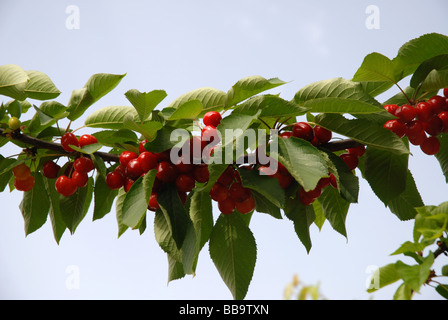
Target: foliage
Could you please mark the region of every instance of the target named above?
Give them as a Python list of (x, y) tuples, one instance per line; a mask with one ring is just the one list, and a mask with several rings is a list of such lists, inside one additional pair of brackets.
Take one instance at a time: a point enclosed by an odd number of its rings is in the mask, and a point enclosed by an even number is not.
[[(129, 106), (105, 106), (87, 115), (89, 108), (118, 86), (125, 74), (93, 74), (82, 88), (74, 90), (68, 102), (64, 103), (55, 100), (61, 93), (48, 76), (40, 71), (27, 71), (13, 64), (0, 66), (0, 94), (11, 99), (2, 103), (0, 109), (0, 148), (14, 143), (20, 151), (18, 155), (0, 154), (0, 192), (19, 190), (15, 184), (18, 180), (12, 169), (23, 163), (32, 170), (33, 188), (23, 192), (23, 199), (19, 206), (24, 219), (26, 235), (36, 231), (50, 218), (55, 240), (58, 244), (67, 229), (73, 235), (91, 207), (94, 220), (102, 218), (115, 209), (119, 236), (130, 230), (146, 231), (149, 218), (153, 219), (153, 231), (161, 249), (167, 253), (169, 264), (168, 277), (170, 281), (195, 273), (200, 251), (208, 242), (210, 256), (224, 281), (235, 299), (243, 299), (248, 291), (257, 257), (256, 239), (250, 229), (250, 220), (256, 218), (255, 212), (270, 215), (279, 222), (285, 217), (309, 253), (312, 246), (309, 229), (313, 223), (320, 228), (326, 219), (337, 233), (347, 237), (345, 225), (350, 206), (358, 201), (359, 179), (365, 179), (379, 199), (399, 220), (415, 220), (414, 241), (405, 243), (396, 253), (412, 256), (418, 264), (411, 267), (401, 262), (381, 268), (380, 287), (400, 279), (404, 282), (394, 298), (408, 298), (433, 276), (430, 270), (435, 257), (430, 253), (424, 257), (418, 253), (436, 241), (446, 244), (447, 211), (445, 202), (437, 207), (425, 206), (409, 168), (411, 135), (399, 135), (384, 127), (385, 122), (399, 118), (384, 106), (409, 104), (414, 107), (420, 102), (427, 101), (448, 85), (448, 37), (432, 32), (404, 44), (393, 59), (375, 52), (366, 56), (352, 79), (333, 78), (315, 82), (299, 89), (291, 99), (284, 99), (274, 91), (287, 83), (279, 79), (250, 76), (239, 80), (227, 91), (206, 87), (187, 92), (163, 107), (167, 93), (163, 90), (141, 91), (132, 89), (125, 92)], [(110, 188), (106, 177), (120, 166), (119, 156), (127, 150), (139, 154), (142, 150), (158, 154), (178, 148), (179, 140), (173, 141), (172, 134), (182, 128), (187, 136), (178, 137), (184, 142), (202, 131), (204, 115), (212, 111), (219, 112), (223, 119), (216, 128), (220, 138), (214, 150), (215, 154), (230, 146), (230, 163), (207, 163), (207, 182), (195, 181), (195, 186), (184, 200), (178, 193), (173, 183), (165, 183), (158, 195), (156, 209), (150, 210), (148, 202), (155, 189), (157, 170), (150, 170), (132, 181), (130, 187)], [(255, 204), (255, 209), (246, 214), (233, 209), (231, 214), (214, 215), (210, 191), (230, 164), (244, 188), (249, 189)], [(91, 159), (95, 167), (84, 184), (69, 196), (62, 196), (56, 180), (43, 175), (43, 167), (49, 160), (57, 162), (60, 167), (58, 175), (70, 172), (74, 161), (82, 156)], [(259, 150), (266, 148), (266, 154), (283, 166), (291, 178), (285, 188), (281, 181), (246, 168), (260, 169)], [(302, 116), (313, 128), (321, 127), (341, 137), (322, 143), (305, 140), (294, 133), (294, 125)], [(441, 172), (448, 181), (448, 133), (441, 129), (435, 136), (441, 147), (433, 153), (440, 164)], [(87, 145), (68, 144), (69, 151), (59, 141), (69, 132), (78, 134), (86, 128), (97, 131), (92, 134), (96, 141)], [(237, 148), (250, 130), (267, 133), (267, 141), (257, 140), (241, 149)], [(360, 175), (344, 161), (342, 155), (355, 148), (363, 149), (356, 162)], [(332, 187), (319, 189), (320, 193), (305, 204), (302, 195), (317, 189), (321, 182), (333, 178)], [(387, 91), (396, 85), (401, 92), (380, 103), (375, 97)], [(82, 126), (72, 129), (83, 114), (87, 116)], [(440, 285), (435, 288), (442, 296), (447, 297), (446, 288)], [(240, 159), (248, 160), (255, 153), (255, 162), (239, 163)], [(409, 85), (401, 89), (398, 83), (409, 80)], [(227, 136), (225, 130), (232, 130), (237, 135)]]

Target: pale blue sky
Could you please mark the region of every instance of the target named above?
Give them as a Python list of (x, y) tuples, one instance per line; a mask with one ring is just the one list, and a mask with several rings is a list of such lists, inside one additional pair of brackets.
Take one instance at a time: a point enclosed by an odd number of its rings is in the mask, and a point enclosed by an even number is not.
[[(279, 78), (291, 82), (277, 89), (284, 98), (291, 98), (301, 87), (314, 81), (337, 77), (351, 78), (366, 54), (376, 51), (393, 58), (402, 43), (428, 32), (448, 33), (448, 3), (442, 0), (416, 1), (169, 1), (4, 1), (0, 1), (0, 64), (17, 64), (27, 70), (39, 70), (48, 74), (62, 92), (56, 100), (66, 104), (73, 90), (81, 88), (91, 75), (99, 72), (128, 74), (116, 89), (93, 106), (91, 110), (110, 105), (129, 105), (123, 93), (130, 89), (145, 91), (164, 89), (169, 95), (162, 104), (167, 104), (182, 93), (201, 87), (210, 86), (226, 91), (239, 79), (251, 75)], [(142, 236), (128, 231), (118, 240), (114, 211), (101, 220), (92, 222), (90, 212), (73, 235), (65, 233), (58, 247), (53, 237), (49, 220), (42, 228), (25, 238), (22, 217), (18, 207), (22, 195), (18, 192), (0, 194), (2, 208), (0, 228), (0, 299), (231, 299), (231, 295), (215, 268), (205, 247), (201, 253), (196, 278), (187, 277), (167, 284), (167, 261), (165, 253), (158, 247), (152, 232), (152, 220), (148, 219), (148, 229)], [(266, 214), (254, 214), (251, 225), (258, 246), (258, 258), (252, 282), (247, 295), (247, 299), (282, 299), (283, 289), (295, 273), (307, 284), (321, 283), (321, 292), (330, 299), (366, 299), (370, 297), (366, 292), (367, 269), (372, 265), (382, 266), (397, 259), (387, 256), (412, 236), (412, 223), (400, 221), (382, 205), (365, 182), (361, 181), (360, 203), (350, 209), (346, 224), (348, 239), (333, 231), (327, 222), (320, 233), (315, 226), (311, 227), (313, 247), (308, 255), (294, 232), (292, 224), (288, 219), (276, 220)], [(447, 188), (436, 160), (415, 150), (409, 163), (426, 204), (438, 204), (446, 200)], [(370, 30), (365, 27), (367, 5), (374, 4), (380, 9), (380, 30)], [(72, 30), (66, 29), (66, 7), (76, 5), (80, 11), (80, 29)], [(69, 290), (66, 285), (68, 266), (77, 266), (80, 273), (79, 289)], [(374, 298), (391, 298), (396, 286), (375, 293)], [(432, 288), (424, 288), (419, 298), (434, 299), (439, 297)], [(81, 126), (84, 118), (80, 118), (73, 127)]]

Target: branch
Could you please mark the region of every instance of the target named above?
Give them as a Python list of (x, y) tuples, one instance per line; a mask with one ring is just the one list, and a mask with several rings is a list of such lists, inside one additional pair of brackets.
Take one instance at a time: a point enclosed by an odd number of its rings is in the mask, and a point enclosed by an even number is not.
[[(43, 140), (27, 135), (23, 134), (19, 131), (15, 131), (10, 134), (11, 139), (33, 146), (39, 149), (46, 149), (56, 151), (61, 154), (67, 155), (69, 156), (74, 154), (64, 150), (61, 144), (56, 143)], [(362, 144), (351, 139), (347, 139), (343, 140), (335, 141), (320, 145), (330, 151), (337, 151), (344, 150), (350, 148), (361, 146)], [(115, 154), (107, 153), (98, 151), (94, 153), (96, 155), (100, 157), (105, 161), (112, 162), (119, 162), (119, 155)], [(4, 135), (4, 129), (0, 128), (0, 135)]]
[[(72, 152), (68, 152), (64, 150), (61, 144), (56, 143), (43, 140), (32, 137), (28, 135), (23, 134), (18, 131), (13, 131), (10, 135), (11, 139), (24, 143), (24, 144), (33, 146), (39, 149), (46, 149), (56, 151), (61, 154), (69, 156), (75, 154)], [(112, 162), (119, 162), (119, 155), (97, 151), (94, 154), (100, 157), (105, 161)], [(4, 129), (0, 128), (0, 135), (4, 135)]]

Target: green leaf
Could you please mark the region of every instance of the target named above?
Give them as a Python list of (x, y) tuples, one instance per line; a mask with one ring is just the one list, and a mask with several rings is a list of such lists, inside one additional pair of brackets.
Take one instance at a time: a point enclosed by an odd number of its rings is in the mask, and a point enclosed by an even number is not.
[(42, 174), (38, 172), (33, 174), (35, 178), (35, 183), (33, 188), (29, 191), (23, 193), (23, 198), (21, 202), (19, 207), (23, 216), (25, 224), (25, 235), (28, 235), (33, 232), (40, 228), (46, 221), (50, 205), (47, 193), (46, 192)]
[(188, 227), (191, 222), (189, 217), (179, 197), (176, 187), (173, 185), (166, 185), (158, 192), (157, 200), (164, 215), (168, 223), (170, 231), (175, 242), (178, 249), (180, 249), (187, 234)]
[(118, 193), (118, 190), (109, 188), (107, 184), (104, 175), (98, 174), (95, 179), (94, 192), (94, 202), (93, 217), (93, 221), (103, 218), (106, 214), (110, 212), (114, 201)]
[(379, 268), (376, 270), (372, 276), (370, 284), (367, 292), (371, 293), (381, 288), (383, 288), (399, 280), (400, 276), (397, 270), (395, 262)]
[(393, 64), (392, 60), (381, 54), (376, 52), (373, 52), (365, 57), (361, 65), (353, 77), (351, 81), (385, 82), (396, 83), (397, 81), (395, 74), (394, 64)]
[(305, 102), (304, 107), (309, 108), (309, 112), (316, 113), (338, 113), (359, 114), (376, 113), (382, 111), (378, 106), (372, 104), (357, 100), (340, 98), (327, 97), (329, 98), (321, 98), (310, 100)]
[(132, 130), (140, 133), (149, 141), (153, 140), (157, 134), (157, 131), (161, 129), (163, 126), (163, 124), (157, 121), (148, 121), (141, 123), (135, 121), (135, 118), (133, 114), (128, 114), (130, 115), (125, 116), (123, 120), (124, 127), (130, 130)]
[(91, 155), (99, 150), (103, 147), (102, 144), (98, 143), (94, 143), (81, 147), (79, 147), (72, 145), (71, 146), (72, 149), (77, 151), (81, 153)]
[[(311, 190), (315, 188), (320, 178), (328, 175), (328, 169), (327, 164), (320, 151), (313, 146), (308, 142), (302, 139), (292, 137), (288, 139), (278, 139), (278, 161), (284, 165), (300, 185), (307, 191)], [(271, 156), (275, 158), (277, 154), (271, 150)]]
[(398, 288), (394, 294), (393, 299), (396, 300), (411, 300), (413, 295), (413, 291), (412, 290), (406, 283), (402, 283)]
[(420, 291), (420, 287), (426, 282), (430, 273), (430, 270), (433, 264), (434, 260), (434, 255), (431, 253), (424, 259), (422, 264), (414, 265), (411, 266), (406, 264), (401, 261), (396, 261), (395, 266), (396, 270), (401, 279), (403, 279), (406, 284), (417, 293)]
[(202, 115), (209, 111), (219, 111), (223, 110), (226, 96), (226, 93), (220, 90), (214, 88), (208, 87), (199, 88), (183, 94), (170, 103), (166, 108), (172, 109), (176, 109), (180, 106), (189, 101), (194, 100), (199, 100), (203, 107), (201, 114)]
[(264, 175), (260, 175), (258, 170), (249, 170), (242, 168), (238, 168), (238, 171), (241, 178), (241, 182), (244, 187), (254, 190), (259, 194), (265, 198), (271, 203), (280, 208), (283, 208), (285, 204), (285, 194), (284, 190), (280, 186), (278, 180), (269, 176)]
[(14, 99), (21, 101), (27, 98), (25, 91), (26, 86), (30, 79), (27, 73), (20, 67), (12, 64), (0, 66), (0, 94), (3, 95), (8, 96)]
[(397, 154), (409, 154), (409, 149), (399, 137), (394, 133), (384, 128), (380, 124), (364, 119), (347, 119), (340, 115), (336, 114), (320, 114), (315, 117), (315, 123), (329, 130), (350, 138), (362, 144), (380, 149), (388, 150)]
[(279, 207), (267, 199), (266, 197), (254, 190), (251, 191), (251, 192), (255, 202), (255, 211), (269, 214), (275, 218), (278, 219), (282, 219), (282, 216)]
[(294, 229), (298, 237), (302, 243), (305, 247), (308, 254), (310, 251), (312, 246), (309, 228), (314, 221), (316, 217), (314, 211), (313, 206), (304, 206), (297, 197), (295, 198), (287, 198), (286, 204), (284, 210), (286, 217), (292, 221), (294, 225)]
[(250, 229), (241, 217), (241, 214), (234, 213), (230, 215), (220, 215), (214, 227), (210, 237), (209, 247), (210, 255), (221, 277), (229, 289), (232, 295), (235, 300), (241, 300), (245, 298), (253, 275), (257, 255), (257, 251), (255, 239)]
[(138, 116), (136, 111), (133, 107), (123, 106), (107, 106), (99, 109), (95, 111), (88, 116), (85, 121), (85, 126), (94, 128), (117, 129), (123, 129), (124, 127), (123, 121), (126, 116), (130, 114), (134, 116), (134, 121)]
[(443, 297), (446, 299), (448, 299), (448, 285), (446, 284), (439, 284), (435, 289), (437, 293), (438, 293)]
[(244, 134), (244, 133), (257, 118), (261, 111), (260, 109), (256, 114), (250, 115), (237, 113), (233, 112), (228, 116), (222, 119), (220, 123), (217, 128), (221, 137), (221, 142), (223, 147), (225, 147), (229, 144), (233, 143), (237, 139)]
[(439, 55), (448, 53), (448, 37), (444, 35), (436, 33), (430, 33), (411, 40), (402, 45), (399, 50), (396, 57), (393, 60), (395, 68), (397, 72), (397, 79), (399, 80), (415, 72), (419, 65), (423, 63), (424, 61)]
[(316, 99), (327, 98), (335, 98), (346, 99), (352, 101), (359, 101), (382, 109), (382, 105), (366, 92), (362, 84), (357, 82), (352, 81), (341, 78), (333, 78), (326, 80), (318, 81), (305, 86), (298, 91), (294, 96), (294, 102), (303, 106), (307, 101)]
[(416, 243), (409, 241), (407, 241), (401, 245), (397, 250), (390, 254), (392, 255), (396, 255), (406, 253), (411, 253), (423, 251), (427, 245), (428, 244), (422, 243)]
[(55, 179), (50, 179), (44, 178), (45, 191), (46, 191), (49, 203), (49, 216), (51, 221), (53, 233), (55, 239), (58, 245), (63, 234), (67, 228), (62, 217), (62, 215), (59, 204), (60, 200), (60, 194), (56, 191), (55, 186)]
[(309, 109), (298, 105), (292, 102), (285, 100), (281, 98), (277, 95), (267, 95), (261, 95), (249, 98), (248, 100), (236, 106), (233, 112), (238, 113), (250, 115), (255, 115), (260, 109), (262, 110), (259, 116), (264, 118), (269, 117), (277, 118), (282, 117), (293, 117), (305, 114)]
[(15, 159), (7, 158), (3, 157), (5, 156), (0, 155), (0, 192), (3, 192), (6, 187), (13, 176), (12, 170), (11, 170), (15, 163)]
[(227, 92), (226, 96), (225, 103), (226, 108), (232, 107), (238, 103), (243, 101), (255, 95), (267, 90), (277, 87), (286, 83), (278, 78), (266, 79), (260, 76), (250, 76), (242, 79), (233, 85), (231, 89)]
[(210, 238), (210, 235), (213, 228), (213, 213), (212, 202), (210, 196), (208, 192), (198, 192), (196, 190), (190, 198), (189, 213), (190, 218), (193, 223), (194, 229), (196, 233), (197, 245), (197, 252), (199, 253), (200, 250)]
[(378, 148), (370, 147), (366, 149), (364, 167), (364, 175), (369, 184), (374, 192), (381, 201), (386, 204), (401, 194), (405, 190), (408, 171), (408, 154), (396, 154), (388, 150), (376, 149)]
[(148, 208), (148, 204), (156, 174), (156, 169), (151, 170), (142, 177), (138, 179), (133, 183), (131, 187), (127, 193), (125, 198), (123, 202), (122, 213), (122, 223), (133, 229), (138, 228), (146, 214)]
[(115, 203), (116, 217), (117, 222), (118, 226), (118, 237), (120, 237), (128, 228), (129, 227), (122, 222), (123, 212), (123, 203), (127, 193), (124, 190), (124, 188), (119, 188)]
[(89, 107), (105, 95), (116, 87), (125, 75), (126, 74), (120, 75), (100, 73), (91, 76), (83, 88), (73, 91), (70, 99), (68, 105), (67, 111), (70, 113), (67, 118), (73, 121), (80, 117), (86, 110)]
[(46, 74), (39, 71), (27, 71), (28, 76), (30, 80), (27, 84), (24, 90), (26, 95), (31, 99), (44, 100), (48, 100), (53, 99), (59, 96), (61, 92), (57, 88), (51, 80)]
[(145, 145), (146, 150), (153, 152), (159, 153), (167, 150), (177, 146), (181, 147), (190, 137), (189, 133), (185, 130), (174, 127), (168, 126), (164, 126), (159, 130), (158, 130), (155, 138), (147, 143)]
[(386, 204), (393, 213), (401, 220), (406, 220), (413, 219), (417, 213), (416, 208), (424, 205), (423, 201), (419, 192), (417, 188), (416, 184), (410, 171), (408, 170), (405, 189), (401, 194), (392, 199)]
[(448, 134), (442, 134), (438, 136), (440, 143), (440, 149), (438, 153), (435, 156), (438, 161), (441, 168), (442, 172), (445, 177), (445, 180), (448, 184)]
[(325, 217), (330, 223), (334, 230), (338, 232), (347, 238), (347, 234), (345, 224), (346, 218), (350, 205), (350, 203), (341, 197), (339, 193), (335, 188), (330, 187), (324, 189), (319, 199)]
[(148, 92), (141, 92), (135, 89), (130, 89), (125, 94), (126, 98), (129, 100), (136, 110), (138, 114), (141, 122), (147, 120), (151, 113), (155, 108), (168, 94), (163, 90), (155, 90)]
[[(423, 83), (430, 73), (435, 70), (439, 71), (440, 70), (446, 70), (448, 67), (448, 54), (443, 54), (429, 59), (425, 61), (417, 68), (412, 76), (410, 81), (410, 85), (412, 88), (416, 88)], [(439, 87), (439, 89), (444, 87)]]
[(80, 188), (71, 196), (67, 197), (61, 195), (60, 198), (59, 207), (62, 214), (62, 218), (72, 235), (76, 229), (87, 213), (92, 198), (93, 192), (93, 180), (90, 176), (88, 183), (86, 187)]
[(198, 100), (189, 100), (175, 108), (166, 108), (161, 111), (162, 115), (167, 119), (165, 120), (174, 121), (172, 120), (195, 119), (201, 113), (203, 108), (202, 103)]

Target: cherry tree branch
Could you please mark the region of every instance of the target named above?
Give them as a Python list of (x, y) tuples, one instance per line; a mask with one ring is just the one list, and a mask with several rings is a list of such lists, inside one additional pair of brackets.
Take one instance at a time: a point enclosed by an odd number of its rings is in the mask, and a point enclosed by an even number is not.
[[(40, 139), (24, 134), (18, 131), (15, 131), (8, 134), (11, 139), (15, 140), (34, 147), (39, 149), (43, 149), (52, 150), (64, 155), (73, 155), (73, 153), (68, 152), (64, 150), (61, 144)], [(363, 145), (354, 140), (350, 139), (345, 139), (334, 141), (320, 145), (330, 151), (338, 151), (356, 147)], [(99, 151), (94, 154), (100, 157), (105, 161), (112, 162), (119, 162), (119, 155)], [(0, 128), (0, 135), (6, 136), (5, 135), (4, 129)]]

